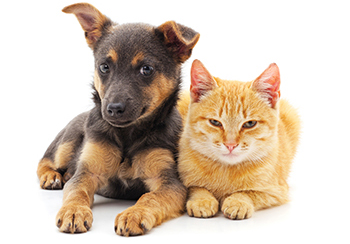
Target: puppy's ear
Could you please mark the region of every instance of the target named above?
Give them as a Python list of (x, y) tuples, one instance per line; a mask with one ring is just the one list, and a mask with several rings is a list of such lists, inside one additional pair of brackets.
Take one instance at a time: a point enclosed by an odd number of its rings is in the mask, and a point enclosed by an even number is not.
[(94, 48), (99, 38), (104, 34), (110, 30), (113, 25), (112, 21), (93, 6), (87, 3), (78, 3), (65, 7), (62, 11), (65, 13), (73, 13), (77, 18), (85, 33), (86, 40), (90, 48)]
[(199, 102), (202, 96), (204, 96), (210, 91), (216, 88), (217, 84), (214, 78), (200, 61), (196, 59), (196, 60), (193, 61), (191, 69), (191, 84), (190, 88), (191, 102), (194, 103)]
[(168, 21), (163, 24), (156, 29), (157, 32), (161, 34), (164, 42), (169, 51), (173, 54), (175, 60), (181, 63), (187, 60), (191, 55), (193, 48), (199, 40), (200, 34), (196, 32), (192, 29), (182, 25), (178, 24), (173, 21)]

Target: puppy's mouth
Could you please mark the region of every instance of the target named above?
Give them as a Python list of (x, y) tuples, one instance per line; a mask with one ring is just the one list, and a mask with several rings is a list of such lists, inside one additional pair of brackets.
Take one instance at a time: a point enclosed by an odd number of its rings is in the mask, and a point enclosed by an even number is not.
[(142, 110), (140, 115), (139, 118), (145, 114), (148, 109), (149, 106), (147, 106), (149, 105), (145, 106)]
[(114, 127), (124, 128), (127, 127), (133, 123), (135, 121), (130, 120), (132, 121), (119, 122), (115, 121), (107, 120), (108, 123)]

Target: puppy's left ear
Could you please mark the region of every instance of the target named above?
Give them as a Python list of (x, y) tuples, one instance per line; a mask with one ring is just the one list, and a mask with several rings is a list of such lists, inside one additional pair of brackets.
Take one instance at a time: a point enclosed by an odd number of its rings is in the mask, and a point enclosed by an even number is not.
[(95, 45), (99, 39), (102, 35), (110, 30), (114, 23), (107, 17), (100, 12), (100, 11), (90, 4), (86, 3), (79, 3), (70, 5), (61, 10), (65, 13), (73, 13), (77, 18), (80, 24), (85, 32), (85, 37), (88, 44), (90, 48), (94, 49)]
[(173, 55), (176, 61), (181, 63), (186, 61), (192, 54), (192, 50), (198, 41), (200, 36), (200, 34), (190, 28), (177, 23), (173, 21), (168, 21), (163, 24), (157, 28), (156, 27), (156, 32), (160, 33), (164, 39), (163, 40), (165, 44), (168, 49)]

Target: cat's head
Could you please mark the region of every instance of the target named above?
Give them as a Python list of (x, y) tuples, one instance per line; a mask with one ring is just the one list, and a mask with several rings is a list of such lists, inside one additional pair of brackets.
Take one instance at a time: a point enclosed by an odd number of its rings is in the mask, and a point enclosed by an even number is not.
[(278, 114), (278, 102), (280, 95), (280, 79), (279, 70), (276, 64), (271, 64), (258, 78), (251, 82), (228, 81), (213, 77), (199, 60), (195, 60), (192, 65), (191, 74), (191, 86), (190, 91), (191, 97), (191, 101), (187, 123), (186, 134), (191, 138), (190, 145), (192, 149), (213, 160), (232, 165), (244, 162), (255, 162), (260, 160), (270, 152), (275, 144), (277, 139)]

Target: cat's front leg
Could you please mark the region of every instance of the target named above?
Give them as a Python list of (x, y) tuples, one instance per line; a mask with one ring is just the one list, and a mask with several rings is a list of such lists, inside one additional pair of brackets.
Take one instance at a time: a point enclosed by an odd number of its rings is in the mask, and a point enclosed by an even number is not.
[(262, 191), (243, 191), (234, 193), (221, 201), (221, 210), (225, 216), (230, 219), (240, 220), (250, 218), (255, 211), (261, 209), (268, 208), (274, 206), (280, 205), (288, 201), (287, 190), (282, 187), (277, 187), (266, 192)]
[(189, 190), (189, 197), (186, 206), (188, 215), (192, 217), (204, 218), (213, 217), (218, 211), (219, 207), (219, 203), (212, 193), (210, 193), (207, 189), (200, 187), (190, 187)]
[(242, 192), (237, 192), (239, 193), (235, 193), (224, 199), (221, 205), (221, 211), (223, 212), (224, 216), (230, 219), (236, 220), (240, 220), (250, 218), (254, 212), (254, 204), (252, 200), (246, 193)]

